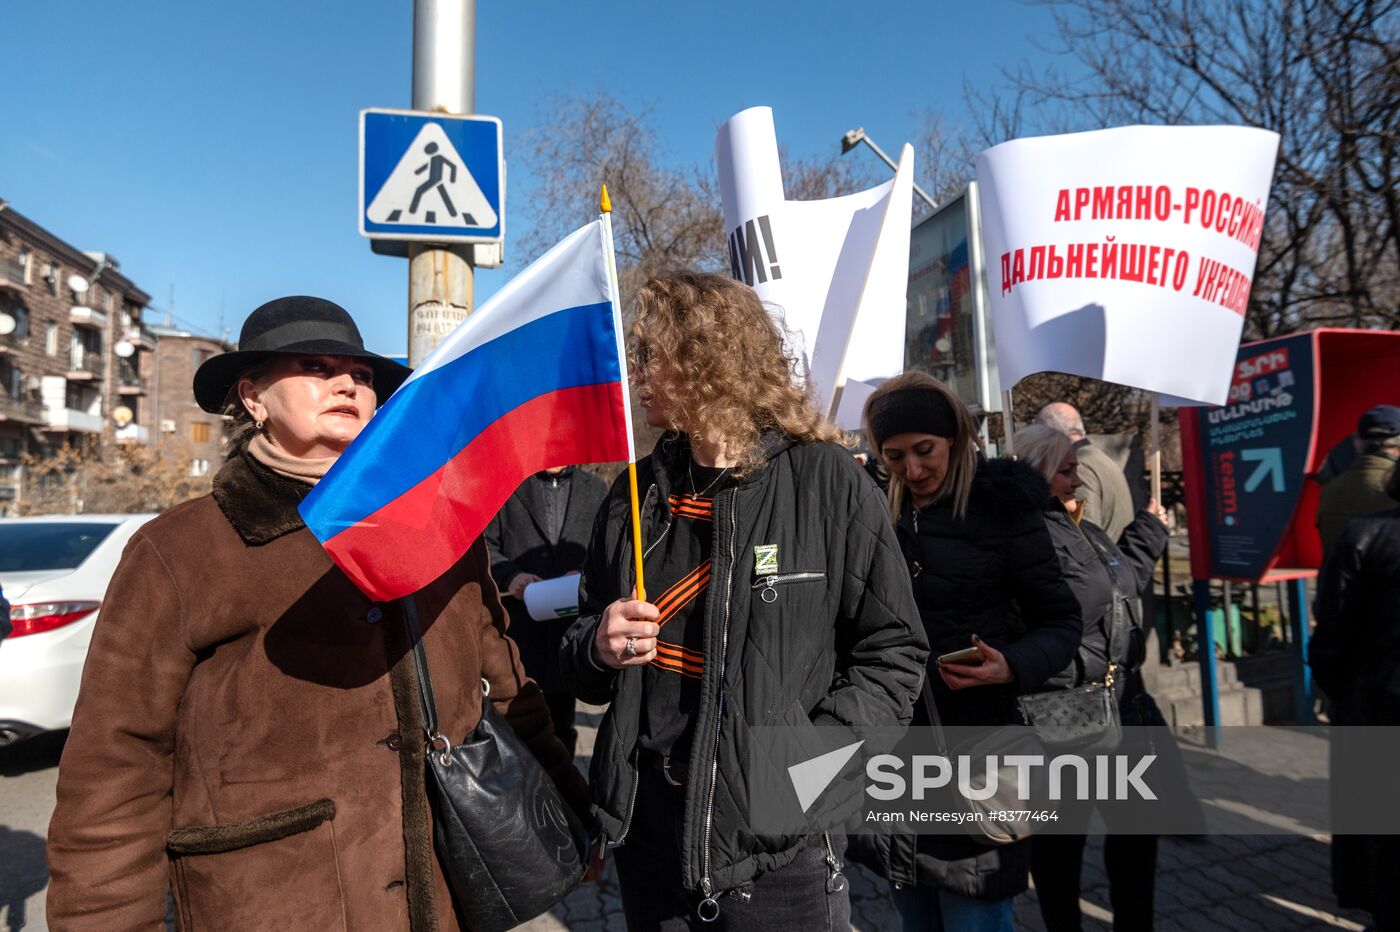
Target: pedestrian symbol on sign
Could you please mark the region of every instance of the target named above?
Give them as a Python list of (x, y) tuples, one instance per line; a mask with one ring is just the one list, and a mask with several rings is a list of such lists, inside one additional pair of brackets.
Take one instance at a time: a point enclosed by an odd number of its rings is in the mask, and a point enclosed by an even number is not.
[(426, 122), (371, 202), (367, 212), (368, 219), (377, 224), (479, 228), (495, 226), (498, 216), (441, 126), (435, 122)]

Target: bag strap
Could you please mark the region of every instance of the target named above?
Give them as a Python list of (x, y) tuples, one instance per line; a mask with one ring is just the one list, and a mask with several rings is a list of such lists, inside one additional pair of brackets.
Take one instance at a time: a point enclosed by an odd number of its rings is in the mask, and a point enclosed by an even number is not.
[(413, 595), (400, 598), (402, 608), (412, 642), (412, 650), (416, 672), (424, 726), (430, 744), (440, 737), (432, 684), (425, 650), (422, 641), (422, 632)]
[(1112, 602), (1110, 610), (1109, 624), (1107, 625), (1105, 651), (1109, 667), (1108, 685), (1112, 684), (1112, 675), (1115, 664), (1113, 658), (1113, 644), (1118, 638), (1126, 636), (1125, 626), (1126, 614), (1126, 595), (1120, 585), (1117, 574), (1105, 548), (1081, 530), (1081, 533), (1096, 553), (1108, 576), (1112, 587)]

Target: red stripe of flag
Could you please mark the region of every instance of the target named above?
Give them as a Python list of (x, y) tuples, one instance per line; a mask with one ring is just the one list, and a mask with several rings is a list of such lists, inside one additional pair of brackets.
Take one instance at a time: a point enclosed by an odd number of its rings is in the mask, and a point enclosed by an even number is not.
[[(612, 423), (620, 406), (626, 403), (621, 383), (612, 382), (560, 390), (536, 397), (493, 422), (439, 470), (362, 521), (327, 540), (324, 545), (332, 560), (375, 601), (389, 601), (419, 590), (450, 568), (467, 550), (519, 484), (519, 480), (549, 466), (627, 460), (626, 437), (590, 428), (591, 423)], [(450, 425), (424, 425), (423, 430), (450, 429)]]

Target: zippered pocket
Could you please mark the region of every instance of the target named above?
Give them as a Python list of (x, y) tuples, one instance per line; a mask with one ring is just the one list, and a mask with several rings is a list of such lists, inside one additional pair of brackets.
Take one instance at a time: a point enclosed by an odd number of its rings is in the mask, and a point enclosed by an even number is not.
[(760, 598), (766, 603), (775, 602), (778, 596), (776, 587), (787, 584), (823, 580), (827, 575), (823, 572), (795, 572), (793, 573), (777, 574), (760, 577), (753, 582), (752, 589), (761, 592)]

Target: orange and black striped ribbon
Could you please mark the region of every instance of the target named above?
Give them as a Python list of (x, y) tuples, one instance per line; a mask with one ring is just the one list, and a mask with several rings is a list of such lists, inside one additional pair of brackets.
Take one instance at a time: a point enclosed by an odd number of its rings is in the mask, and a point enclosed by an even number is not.
[(678, 517), (683, 517), (705, 521), (712, 521), (713, 515), (713, 499), (700, 497), (692, 495), (680, 495), (673, 493), (667, 498), (673, 514)]
[[(663, 627), (681, 611), (693, 602), (709, 585), (711, 574), (711, 562), (707, 560), (667, 589), (655, 603), (660, 612), (658, 624)], [(657, 655), (650, 663), (655, 666), (690, 678), (698, 678), (703, 674), (704, 654), (676, 644), (657, 640)], [(668, 499), (673, 514), (678, 517), (711, 522), (713, 514), (713, 499), (690, 495), (680, 495), (672, 493)]]

